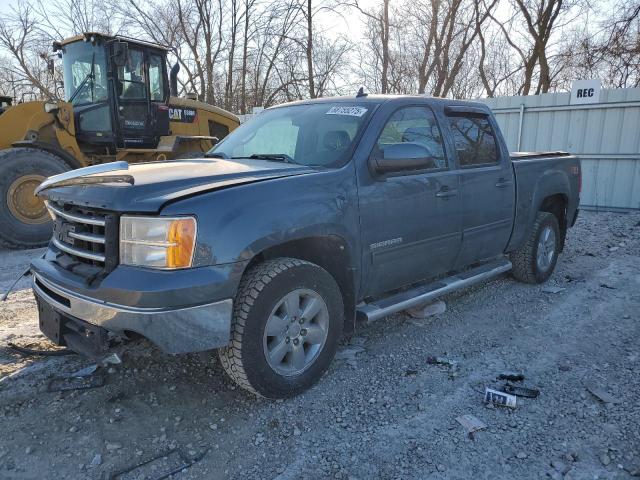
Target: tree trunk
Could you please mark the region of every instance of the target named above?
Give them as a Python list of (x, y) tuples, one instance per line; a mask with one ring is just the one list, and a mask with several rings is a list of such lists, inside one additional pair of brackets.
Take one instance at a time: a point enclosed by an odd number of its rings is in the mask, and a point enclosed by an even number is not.
[(390, 33), (389, 16), (389, 0), (383, 0), (382, 31), (381, 39), (382, 41), (382, 73), (381, 82), (382, 94), (388, 94), (388, 80), (389, 58), (389, 37)]
[(309, 94), (310, 98), (316, 98), (315, 84), (314, 79), (313, 54), (313, 25), (312, 4), (312, 0), (307, 0), (307, 9), (306, 13), (307, 27), (307, 33), (306, 54), (309, 89)]

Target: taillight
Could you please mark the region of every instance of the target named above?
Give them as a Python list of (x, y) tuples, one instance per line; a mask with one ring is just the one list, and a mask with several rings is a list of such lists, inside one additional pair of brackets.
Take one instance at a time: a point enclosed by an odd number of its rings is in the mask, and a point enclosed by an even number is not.
[(578, 177), (578, 193), (581, 193), (582, 185), (582, 181), (581, 170), (579, 166), (572, 166), (571, 169), (571, 174)]

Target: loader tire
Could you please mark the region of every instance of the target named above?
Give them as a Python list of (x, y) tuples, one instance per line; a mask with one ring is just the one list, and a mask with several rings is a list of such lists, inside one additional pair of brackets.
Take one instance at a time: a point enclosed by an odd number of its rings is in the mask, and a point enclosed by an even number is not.
[(538, 212), (528, 238), (520, 248), (509, 255), (512, 263), (512, 276), (522, 282), (531, 284), (542, 283), (548, 280), (555, 268), (561, 246), (561, 235), (557, 219), (553, 214), (546, 212)]
[(52, 222), (42, 200), (33, 195), (33, 191), (45, 178), (70, 170), (69, 165), (58, 156), (40, 149), (19, 147), (8, 149), (0, 152), (0, 245), (10, 248), (34, 248), (46, 246), (52, 235)]
[(307, 261), (291, 258), (277, 258), (254, 266), (243, 276), (234, 304), (230, 345), (219, 350), (219, 357), (226, 372), (239, 386), (253, 393), (267, 398), (278, 399), (294, 396), (309, 388), (319, 380), (332, 361), (342, 334), (344, 313), (342, 297), (338, 286), (332, 276), (324, 269)]

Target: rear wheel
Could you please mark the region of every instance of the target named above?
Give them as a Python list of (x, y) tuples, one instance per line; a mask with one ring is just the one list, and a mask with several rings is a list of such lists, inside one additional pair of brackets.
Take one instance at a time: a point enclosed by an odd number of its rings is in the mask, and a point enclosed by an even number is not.
[(32, 248), (45, 246), (51, 237), (52, 225), (51, 219), (42, 200), (34, 195), (35, 188), (47, 177), (68, 171), (70, 167), (60, 158), (48, 152), (32, 148), (13, 148), (0, 152), (0, 226), (0, 243), (11, 248)]
[(307, 389), (318, 381), (333, 359), (342, 332), (343, 314), (342, 296), (332, 276), (321, 267), (305, 261), (289, 258), (279, 258), (256, 266), (246, 273), (241, 283), (235, 303), (230, 345), (219, 350), (220, 361), (229, 376), (240, 386), (256, 394), (269, 398), (284, 398), (296, 395)]
[(513, 265), (512, 274), (518, 280), (528, 283), (541, 283), (546, 281), (552, 274), (556, 264), (561, 243), (561, 238), (559, 226), (557, 219), (553, 214), (546, 212), (538, 212), (529, 238), (518, 250), (511, 253), (510, 258)]

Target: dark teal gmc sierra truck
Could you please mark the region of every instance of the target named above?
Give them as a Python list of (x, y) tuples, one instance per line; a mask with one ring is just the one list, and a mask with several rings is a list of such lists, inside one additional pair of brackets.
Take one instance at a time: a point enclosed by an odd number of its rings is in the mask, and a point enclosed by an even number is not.
[(552, 274), (568, 230), (577, 218), (581, 177), (579, 159), (563, 152), (510, 154), (489, 107), (479, 103), (414, 96), (356, 96), (297, 102), (267, 109), (222, 140), (204, 158), (130, 165), (122, 162), (90, 167), (47, 179), (38, 189), (55, 221), (54, 235), (44, 256), (30, 264), (42, 331), (54, 342), (95, 358), (105, 354), (113, 340), (138, 333), (169, 354), (217, 349), (226, 373), (243, 388), (268, 398), (295, 396), (315, 383), (331, 363), (342, 335), (352, 333), (359, 320), (372, 321), (509, 271), (518, 281), (542, 283)]

